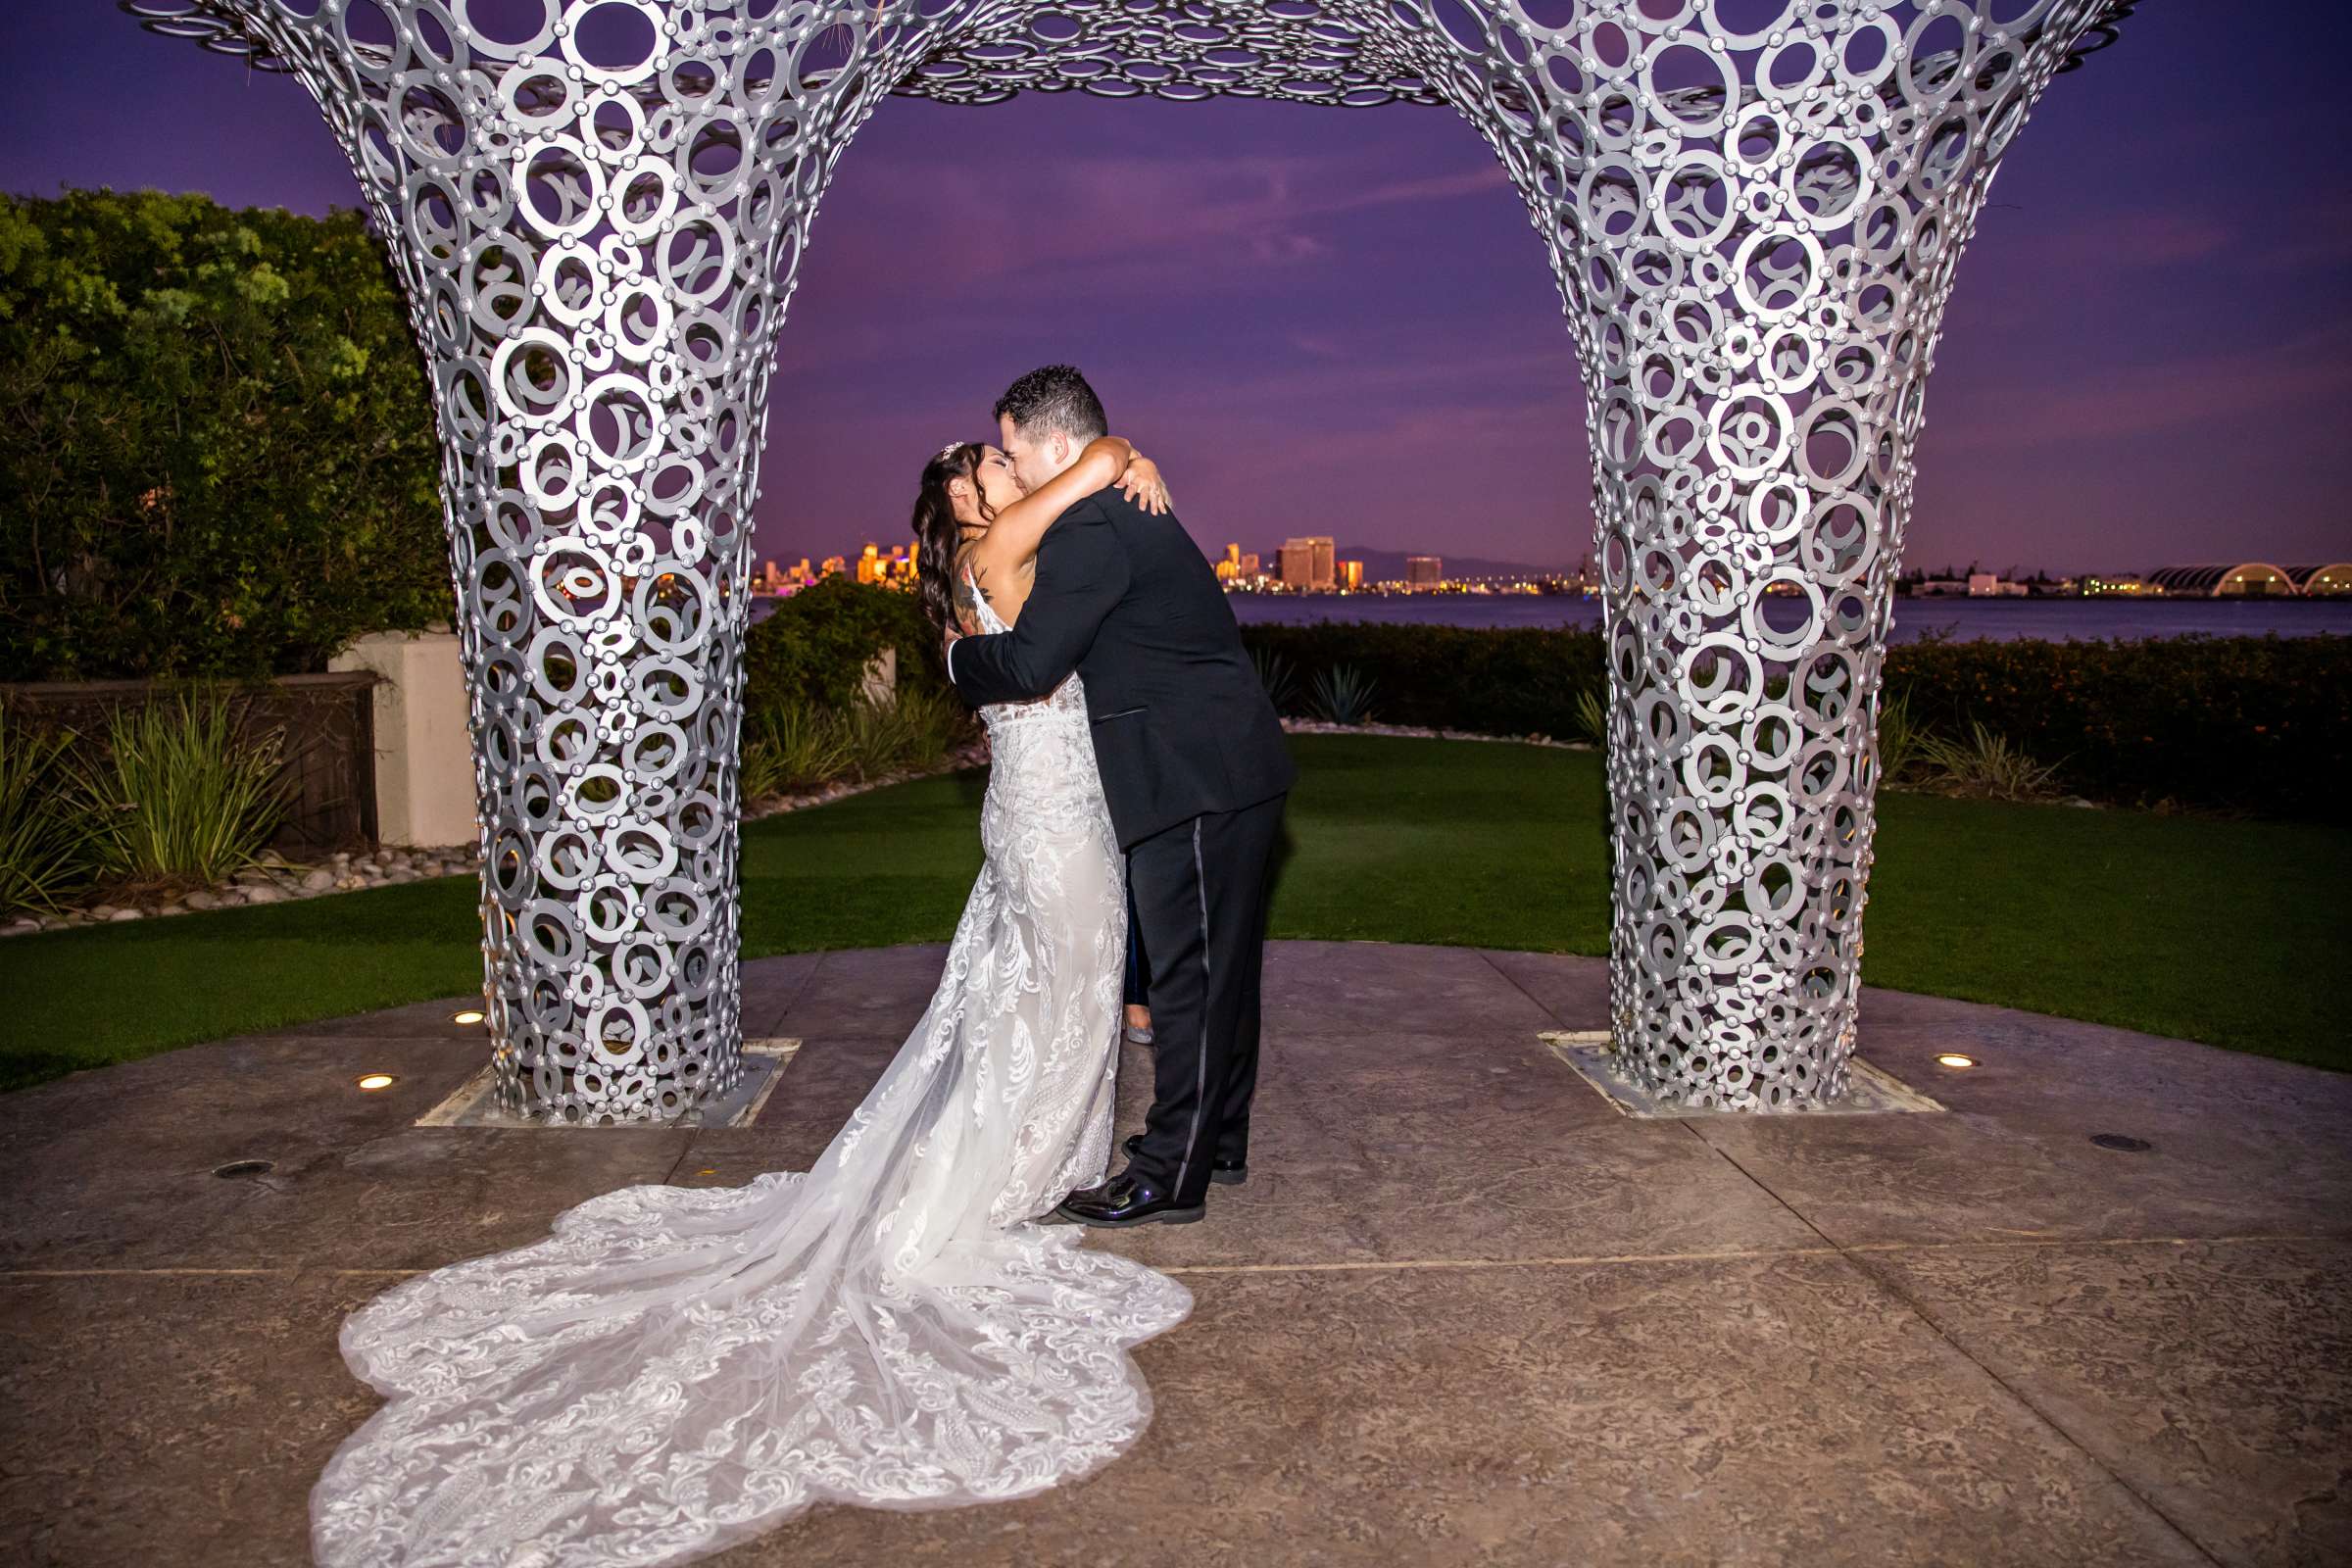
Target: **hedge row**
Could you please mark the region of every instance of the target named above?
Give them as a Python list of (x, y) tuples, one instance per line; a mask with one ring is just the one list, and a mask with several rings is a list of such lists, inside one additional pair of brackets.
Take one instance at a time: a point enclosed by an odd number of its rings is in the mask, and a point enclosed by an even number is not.
[[(2137, 641), (1912, 642), (1886, 651), (1886, 694), (1905, 701), (1914, 725), (1963, 740), (1973, 718), (2056, 769), (2062, 788), (2092, 799), (2129, 806), (2171, 805), (2290, 817), (2334, 816), (2352, 777), (2352, 637), (2194, 637)], [(1347, 663), (1376, 681), (1372, 711), (1380, 721), (1502, 734), (1576, 735), (1578, 697), (1604, 684), (1604, 643), (1598, 631), (1461, 628), (1364, 623), (1245, 627), (1249, 646), (1286, 657), (1303, 690), (1315, 671)]]
[(825, 578), (779, 602), (773, 612), (748, 630), (745, 651), (747, 709), (756, 712), (776, 702), (806, 704), (826, 709), (844, 709), (857, 694), (868, 663), (882, 648), (896, 648), (899, 690), (936, 694), (946, 691), (938, 638), (912, 593), (858, 582), (839, 575)]

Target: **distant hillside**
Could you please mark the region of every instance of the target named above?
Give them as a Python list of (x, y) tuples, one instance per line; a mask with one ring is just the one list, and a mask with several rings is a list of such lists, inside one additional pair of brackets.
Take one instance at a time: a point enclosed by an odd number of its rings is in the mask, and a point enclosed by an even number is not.
[(1408, 554), (1438, 554), (1447, 577), (1533, 576), (1564, 572), (1574, 567), (1576, 556), (1547, 565), (1449, 554), (1443, 551), (1394, 551), (1342, 545), (1337, 549), (1336, 560), (1361, 560), (1367, 580), (1401, 580), (1404, 576), (1404, 564)]

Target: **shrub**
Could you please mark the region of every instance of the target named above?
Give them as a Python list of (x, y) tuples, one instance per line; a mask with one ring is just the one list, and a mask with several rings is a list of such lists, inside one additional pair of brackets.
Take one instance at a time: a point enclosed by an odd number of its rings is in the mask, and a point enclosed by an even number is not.
[(1879, 706), (1876, 749), (1879, 782), (1890, 786), (1897, 784), (1916, 762), (1922, 737), (1910, 716), (1908, 696), (1898, 694), (1889, 698), (1882, 685)]
[(915, 595), (836, 575), (811, 584), (778, 603), (773, 612), (748, 630), (745, 647), (746, 702), (752, 708), (774, 702), (799, 702), (843, 711), (859, 699), (867, 664), (885, 648), (897, 648), (897, 689), (900, 694), (946, 692), (939, 636), (922, 613)]
[(1969, 740), (1952, 741), (1934, 734), (1919, 734), (1915, 739), (1919, 760), (1930, 783), (1947, 793), (2013, 801), (2030, 801), (2049, 796), (2056, 765), (2037, 762), (2000, 736), (1989, 731), (1981, 721), (1971, 720)]
[(1579, 698), (1584, 692), (1603, 688), (1602, 637), (1592, 630), (1477, 629), (1422, 625), (1350, 622), (1248, 626), (1243, 634), (1254, 657), (1315, 670), (1348, 664), (1378, 685), (1383, 719), (1392, 723), (1504, 735), (1576, 734)]
[(2228, 637), (2193, 636), (2144, 641), (1946, 642), (1899, 645), (1886, 651), (1885, 688), (1907, 703), (1916, 727), (1956, 735), (1976, 720), (2031, 757), (2060, 758), (2053, 783), (2075, 794), (2126, 805), (2178, 805), (2312, 818), (2339, 811), (2343, 778), (2352, 775), (2352, 637)]
[(850, 751), (841, 721), (836, 712), (802, 702), (773, 702), (747, 719), (740, 795), (749, 801), (827, 782), (849, 771)]
[(1282, 654), (1252, 643), (1249, 648), (1253, 666), (1271, 704), (1278, 714), (1289, 711), (1297, 700), (1297, 680), (1290, 662)]
[(927, 770), (945, 763), (952, 749), (971, 734), (977, 721), (951, 692), (901, 692), (896, 705), (904, 727), (905, 743), (899, 765), (910, 769)]
[(94, 867), (96, 819), (74, 777), (67, 754), (73, 740), (71, 732), (34, 727), (0, 705), (0, 913), (30, 909), (58, 911), (68, 894), (88, 882)]
[(40, 199), (0, 197), (0, 680), (207, 676), (250, 678), (324, 669), (328, 659), (367, 631), (421, 628), (454, 612), (437, 482), (439, 461), (425, 373), (384, 251), (354, 211), (313, 219), (273, 209), (230, 210), (197, 195), (96, 191)]
[[(2352, 637), (2187, 637), (2134, 641), (1909, 642), (1886, 650), (1880, 740), (1884, 774), (1899, 777), (1911, 763), (1901, 750), (1906, 733), (1964, 735), (1975, 721), (2026, 757), (2057, 759), (2049, 783), (2068, 792), (2129, 806), (2160, 803), (2294, 817), (2332, 816), (2352, 765)], [(1245, 628), (1244, 638), (1262, 670), (1275, 659), (1316, 667), (1348, 662), (1380, 682), (1383, 716), (1392, 722), (1503, 735), (1583, 733), (1588, 695), (1605, 703), (1604, 642), (1598, 630), (1488, 630), (1404, 624), (1327, 623)]]
[(1372, 718), (1369, 706), (1375, 683), (1351, 665), (1340, 664), (1318, 672), (1311, 684), (1310, 702), (1316, 715), (1336, 724), (1356, 725), (1368, 722)]
[(103, 874), (135, 882), (212, 884), (258, 862), (287, 807), (281, 778), (282, 730), (256, 742), (240, 741), (230, 700), (183, 695), (172, 700), (117, 711), (110, 720), (104, 756), (84, 772), (84, 791), (99, 809), (97, 832), (98, 864)]
[(1594, 687), (1579, 694), (1576, 711), (1576, 733), (1592, 746), (1605, 749), (1607, 742), (1607, 703), (1604, 690)]

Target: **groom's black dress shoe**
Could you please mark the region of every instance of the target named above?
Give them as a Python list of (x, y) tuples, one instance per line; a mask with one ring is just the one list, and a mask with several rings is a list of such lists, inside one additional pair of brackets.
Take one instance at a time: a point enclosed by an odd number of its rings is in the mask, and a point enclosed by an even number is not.
[(1111, 1228), (1148, 1223), (1192, 1223), (1203, 1218), (1205, 1204), (1178, 1205), (1170, 1194), (1129, 1171), (1125, 1171), (1098, 1186), (1069, 1194), (1054, 1212), (1059, 1217), (1087, 1225)]
[[(1210, 1169), (1210, 1181), (1220, 1184), (1237, 1185), (1246, 1182), (1248, 1173), (1246, 1161), (1232, 1161), (1213, 1158)], [(1142, 1140), (1142, 1134), (1128, 1136), (1121, 1147), (1131, 1160), (1138, 1156)]]

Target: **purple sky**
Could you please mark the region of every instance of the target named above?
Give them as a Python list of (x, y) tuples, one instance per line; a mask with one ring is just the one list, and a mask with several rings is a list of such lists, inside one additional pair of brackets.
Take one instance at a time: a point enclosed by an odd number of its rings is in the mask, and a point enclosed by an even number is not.
[[(1345, 544), (1558, 564), (1590, 548), (1591, 502), (1580, 386), (1551, 277), (1523, 211), (1476, 132), (1447, 111), (1102, 101), (1058, 94), (978, 111), (886, 103), (848, 153), (818, 218), (779, 354), (760, 514), (760, 553), (790, 558), (901, 542), (919, 464), (946, 439), (988, 434), (987, 407), (1008, 379), (1037, 363), (1069, 359), (1088, 370), (1118, 428), (1160, 459), (1196, 536), (1260, 550), (1295, 532), (1332, 533)], [(2352, 180), (2336, 106), (2351, 34), (2338, 4), (2266, 0), (2225, 30), (2212, 5), (2147, 0), (2118, 45), (2055, 83), (2001, 172), (1961, 270), (1931, 387), (1908, 563), (2129, 569), (2227, 556), (2297, 561), (2352, 556)], [(0, 95), (0, 189), (38, 195), (64, 184), (204, 190), (232, 205), (352, 206), (357, 187), (299, 86), (138, 29), (104, 0), (73, 0), (12, 18), (7, 91)]]

